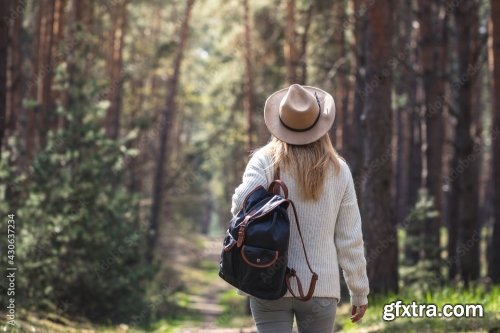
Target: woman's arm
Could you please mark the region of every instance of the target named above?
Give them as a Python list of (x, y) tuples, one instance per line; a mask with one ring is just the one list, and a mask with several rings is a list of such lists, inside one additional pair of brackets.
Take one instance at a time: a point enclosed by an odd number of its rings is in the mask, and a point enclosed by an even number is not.
[(254, 153), (247, 165), (242, 178), (242, 182), (236, 189), (232, 197), (232, 202), (231, 213), (235, 216), (241, 209), (246, 196), (254, 189), (258, 186), (268, 187), (269, 167), (266, 158), (263, 152), (259, 150)]
[(364, 245), (361, 224), (361, 219), (355, 191), (352, 175), (346, 164), (345, 166), (347, 170), (345, 175), (348, 179), (346, 188), (344, 192), (336, 223), (334, 239), (337, 250), (339, 264), (343, 271), (344, 276), (350, 292), (352, 306), (358, 306), (368, 304), (367, 296), (369, 292), (369, 284), (366, 271), (366, 261), (364, 255)]

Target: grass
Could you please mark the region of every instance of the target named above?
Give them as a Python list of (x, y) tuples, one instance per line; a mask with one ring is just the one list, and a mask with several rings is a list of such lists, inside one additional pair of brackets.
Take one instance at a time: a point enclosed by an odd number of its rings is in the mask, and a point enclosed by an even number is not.
[[(398, 294), (374, 297), (369, 298), (369, 308), (360, 324), (354, 324), (350, 322), (350, 307), (347, 303), (340, 306), (337, 312), (336, 332), (385, 332), (390, 333), (403, 332), (407, 333), (434, 332), (487, 332), (496, 333), (500, 332), (500, 285), (488, 290), (484, 287), (478, 286), (469, 288), (447, 287), (426, 293), (421, 291), (410, 293), (408, 291)], [(16, 322), (21, 326), (14, 330), (6, 330), (10, 332), (80, 332), (116, 332), (139, 333), (146, 332), (171, 333), (182, 327), (195, 327), (199, 325), (201, 319), (194, 313), (188, 311), (174, 318), (166, 318), (158, 321), (147, 328), (135, 328), (124, 325), (108, 326), (101, 326), (86, 322), (78, 322), (63, 318), (59, 320), (45, 316), (39, 316), (33, 313), (23, 313), (21, 318)], [(436, 318), (397, 318), (391, 322), (382, 320), (384, 305), (394, 302), (401, 299), (406, 305), (414, 301), (420, 304), (433, 303), (440, 307), (447, 303), (453, 304), (478, 303), (483, 304), (485, 313), (484, 318), (452, 318), (448, 319)], [(224, 312), (215, 320), (218, 327), (248, 327), (252, 322), (251, 317), (246, 314), (246, 300), (233, 290), (229, 290), (219, 296), (219, 304), (224, 307)], [(186, 295), (178, 295), (178, 301), (180, 306), (187, 304)]]
[[(350, 322), (350, 308), (347, 304), (342, 306), (337, 313), (337, 323), (341, 328), (343, 332), (406, 332), (410, 333), (415, 332), (500, 332), (500, 285), (487, 290), (482, 286), (467, 288), (459, 288), (447, 287), (426, 293), (420, 291), (413, 294), (405, 292), (395, 295), (396, 294), (369, 298), (369, 308), (360, 324), (354, 324)], [(439, 311), (444, 304), (462, 304), (466, 303), (477, 304), (482, 304), (484, 308), (484, 318), (396, 318), (392, 321), (384, 321), (382, 317), (384, 312), (384, 305), (397, 301), (400, 300), (407, 305), (413, 301), (419, 304), (427, 304), (432, 303), (437, 305)]]
[[(468, 288), (450, 286), (425, 292), (425, 276), (413, 271), (400, 274), (412, 277), (421, 282), (412, 284), (413, 288), (407, 287), (401, 288), (401, 293), (369, 298), (369, 308), (361, 324), (350, 323), (350, 305), (343, 301), (337, 312), (336, 332), (386, 332), (390, 333), (401, 332), (477, 332), (500, 333), (500, 286), (490, 288), (480, 285)], [(99, 325), (83, 320), (73, 320), (61, 317), (56, 314), (38, 314), (19, 310), (17, 323), (21, 326), (14, 330), (7, 330), (7, 332), (110, 332), (142, 333), (147, 332), (166, 333), (177, 332), (181, 328), (200, 327), (204, 319), (201, 315), (190, 307), (193, 295), (214, 295), (218, 304), (222, 306), (223, 312), (213, 319), (218, 327), (247, 327), (252, 325), (252, 319), (247, 313), (246, 298), (236, 294), (234, 287), (228, 290), (225, 284), (218, 276), (218, 265), (213, 260), (209, 260), (202, 255), (202, 244), (199, 240), (183, 262), (178, 263), (176, 269), (179, 273), (179, 279), (184, 282), (187, 289), (177, 291), (170, 299), (176, 307), (175, 313), (167, 310), (167, 315), (156, 321), (147, 327), (130, 327), (126, 325)], [(440, 307), (446, 303), (454, 304), (479, 303), (483, 305), (485, 313), (484, 318), (397, 318), (392, 321), (383, 321), (384, 305), (400, 300), (407, 304), (415, 300), (418, 304), (433, 303)], [(4, 318), (6, 313), (0, 313)], [(425, 270), (419, 267), (419, 271)]]

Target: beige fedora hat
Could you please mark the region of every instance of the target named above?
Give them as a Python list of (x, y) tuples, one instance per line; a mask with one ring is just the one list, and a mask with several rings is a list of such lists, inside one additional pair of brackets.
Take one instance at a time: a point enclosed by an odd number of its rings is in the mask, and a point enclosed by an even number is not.
[(303, 145), (311, 143), (319, 139), (328, 132), (333, 124), (335, 116), (335, 105), (333, 97), (328, 93), (318, 88), (309, 86), (302, 86), (298, 84), (294, 84), (289, 87), (278, 91), (269, 96), (265, 103), (264, 112), (265, 124), (270, 132), (279, 139), (290, 144), (299, 145)]

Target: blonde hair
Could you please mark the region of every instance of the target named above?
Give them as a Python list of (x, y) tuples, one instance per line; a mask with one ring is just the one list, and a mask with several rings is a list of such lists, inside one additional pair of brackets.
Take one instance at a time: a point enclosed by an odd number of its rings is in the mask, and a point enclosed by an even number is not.
[(338, 173), (340, 169), (340, 156), (335, 150), (327, 133), (318, 140), (312, 143), (305, 145), (292, 145), (280, 140), (273, 136), (269, 143), (262, 148), (267, 153), (272, 157), (275, 172), (277, 168), (289, 170), (295, 178), (299, 186), (300, 192), (303, 199), (317, 201), (322, 193), (324, 188), (325, 179), (330, 167), (333, 167), (335, 172)]

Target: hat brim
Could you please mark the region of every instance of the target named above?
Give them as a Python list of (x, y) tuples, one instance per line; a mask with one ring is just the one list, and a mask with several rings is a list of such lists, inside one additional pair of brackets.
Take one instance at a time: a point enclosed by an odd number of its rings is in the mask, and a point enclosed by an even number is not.
[(264, 108), (264, 118), (266, 126), (272, 135), (285, 142), (296, 145), (304, 145), (314, 142), (318, 140), (329, 131), (333, 124), (335, 117), (335, 104), (332, 95), (318, 88), (309, 86), (301, 86), (312, 94), (317, 93), (321, 108), (321, 112), (318, 121), (311, 129), (302, 132), (298, 131), (294, 131), (284, 126), (281, 121), (279, 115), (279, 108), (281, 101), (289, 89), (287, 88), (282, 89), (270, 95), (266, 101)]

